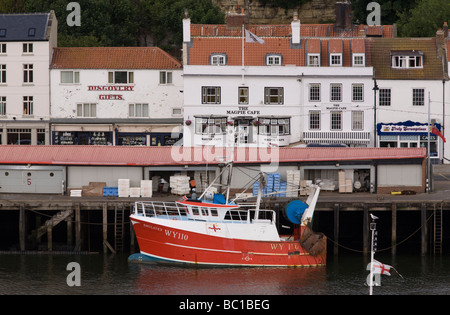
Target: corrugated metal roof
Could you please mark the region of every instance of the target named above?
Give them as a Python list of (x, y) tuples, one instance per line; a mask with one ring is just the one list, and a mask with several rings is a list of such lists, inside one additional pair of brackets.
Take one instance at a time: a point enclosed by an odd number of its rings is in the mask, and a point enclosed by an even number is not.
[[(233, 148), (203, 147), (145, 147), (111, 146), (32, 146), (4, 145), (0, 148), (0, 164), (83, 165), (134, 165), (138, 166), (179, 165), (189, 165), (218, 164), (230, 158)], [(272, 163), (341, 161), (417, 159), (422, 159), (426, 157), (426, 148), (235, 148), (235, 164), (246, 163)]]

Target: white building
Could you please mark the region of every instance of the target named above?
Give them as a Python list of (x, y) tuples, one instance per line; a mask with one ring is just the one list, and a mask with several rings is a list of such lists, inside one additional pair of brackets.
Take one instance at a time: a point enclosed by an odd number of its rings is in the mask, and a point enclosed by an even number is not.
[(58, 145), (80, 144), (93, 145), (137, 145), (146, 146), (173, 145), (182, 135), (182, 119), (183, 85), (181, 63), (157, 47), (92, 47), (88, 48), (55, 48), (51, 65), (51, 128), (53, 144)]
[[(440, 30), (435, 38), (400, 38), (390, 39), (386, 38), (368, 39), (367, 43), (371, 53), (371, 63), (374, 67), (376, 80), (378, 89), (377, 94), (377, 145), (381, 147), (428, 147), (428, 120), (444, 135), (443, 125), (449, 123), (445, 119), (445, 97), (448, 78), (445, 70), (446, 64), (445, 59), (443, 34)], [(443, 160), (444, 146), (443, 139), (436, 134), (430, 133), (430, 155), (433, 163), (438, 163)]]
[[(228, 17), (227, 25), (191, 25), (189, 17), (183, 20), (184, 33), (183, 58), (185, 92), (184, 96), (185, 146), (217, 145), (262, 146), (291, 146), (299, 144), (326, 143), (339, 143), (351, 146), (373, 146), (374, 119), (373, 114), (373, 68), (368, 63), (365, 45), (367, 27), (350, 25), (350, 29), (342, 30), (333, 25), (301, 25), (295, 16), (291, 25), (247, 25), (243, 27), (245, 15), (237, 14)], [(384, 36), (392, 36), (392, 28), (385, 27), (391, 31)]]
[(50, 89), (49, 80), (49, 67), (52, 49), (57, 43), (57, 20), (53, 11), (49, 13), (11, 14), (0, 14), (0, 144), (50, 144), (48, 136), (50, 115), (49, 110), (50, 101), (49, 96)]

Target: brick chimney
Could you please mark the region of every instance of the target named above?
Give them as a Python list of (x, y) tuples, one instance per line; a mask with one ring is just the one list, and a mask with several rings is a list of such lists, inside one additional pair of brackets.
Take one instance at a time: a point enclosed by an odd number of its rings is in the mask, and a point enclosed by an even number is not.
[(226, 23), (227, 27), (242, 27), (242, 25), (246, 24), (246, 16), (244, 12), (244, 9), (242, 8), (238, 5), (237, 10), (239, 12), (231, 13), (233, 12), (228, 12), (226, 16)]
[(352, 27), (352, 16), (353, 18), (352, 11), (351, 2), (346, 0), (342, 1), (339, 1), (335, 3), (335, 13), (336, 17), (335, 28), (344, 29), (351, 29)]
[(191, 25), (191, 21), (187, 10), (185, 10), (183, 22), (183, 42), (185, 42), (186, 43), (191, 41), (191, 28), (190, 30)]
[(439, 46), (442, 46), (444, 44), (444, 40), (445, 36), (444, 31), (442, 29), (438, 29), (436, 33), (436, 39)]
[(299, 44), (300, 42), (300, 21), (298, 18), (298, 13), (294, 11), (293, 20), (291, 23), (292, 40), (292, 44)]

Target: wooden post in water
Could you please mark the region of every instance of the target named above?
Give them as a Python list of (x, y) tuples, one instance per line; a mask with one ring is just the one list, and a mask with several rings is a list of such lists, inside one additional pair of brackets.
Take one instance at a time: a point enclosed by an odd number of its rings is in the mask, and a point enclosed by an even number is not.
[(79, 250), (81, 249), (81, 216), (80, 205), (78, 202), (75, 206), (75, 233), (76, 249)]
[(104, 254), (106, 254), (108, 249), (107, 244), (106, 246), (107, 240), (107, 204), (105, 203), (103, 203), (103, 250)]
[(426, 214), (426, 205), (427, 204), (423, 203), (421, 205), (421, 227), (422, 225), (421, 234), (421, 251), (422, 255), (426, 255), (427, 251), (427, 233)]
[(338, 255), (339, 247), (338, 248), (339, 238), (339, 204), (335, 204), (334, 207), (334, 247), (333, 249), (334, 255)]
[(363, 207), (363, 254), (367, 254), (369, 250), (369, 225), (368, 216), (369, 216), (368, 212), (368, 208), (367, 204), (364, 204)]
[(67, 219), (66, 217), (67, 231), (67, 245), (71, 247), (73, 246), (73, 224), (72, 226), (73, 215), (70, 215)]
[(392, 255), (395, 255), (397, 250), (397, 206), (395, 203), (392, 203), (391, 210), (392, 208), (392, 223), (391, 242), (392, 247), (391, 251)]
[(52, 251), (52, 224), (48, 225), (47, 226), (47, 237), (48, 247), (48, 251)]
[(23, 204), (21, 204), (19, 210), (19, 241), (20, 249), (21, 251), (25, 251), (26, 245), (26, 240), (25, 221), (25, 208)]

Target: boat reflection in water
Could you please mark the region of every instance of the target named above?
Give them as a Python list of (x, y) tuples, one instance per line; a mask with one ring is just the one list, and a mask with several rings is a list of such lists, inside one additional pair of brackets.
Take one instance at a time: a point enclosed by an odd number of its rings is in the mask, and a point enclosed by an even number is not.
[(172, 266), (162, 266), (155, 263), (151, 264), (130, 264), (131, 268), (138, 269), (138, 275), (134, 283), (134, 294), (182, 295), (262, 295), (274, 295), (311, 294), (311, 289), (320, 292), (327, 292), (327, 273), (326, 268), (268, 268), (264, 267), (244, 268), (188, 268)]

